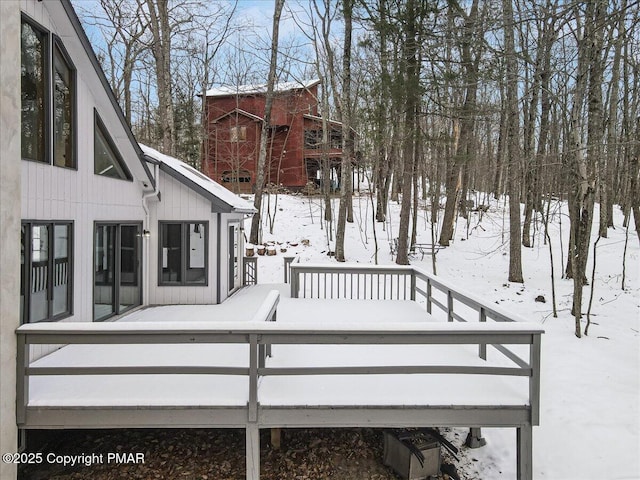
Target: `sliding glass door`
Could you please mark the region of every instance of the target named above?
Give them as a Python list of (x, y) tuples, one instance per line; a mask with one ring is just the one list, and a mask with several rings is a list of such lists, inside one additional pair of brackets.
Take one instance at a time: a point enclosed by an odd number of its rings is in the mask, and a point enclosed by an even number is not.
[(141, 224), (134, 224), (96, 223), (94, 235), (94, 320), (103, 320), (111, 316), (120, 314), (141, 303), (141, 264), (140, 260)]
[(73, 270), (71, 261), (72, 249), (72, 222), (58, 222), (40, 223), (27, 221), (22, 223), (21, 238), (21, 323), (57, 320), (72, 315), (72, 278)]

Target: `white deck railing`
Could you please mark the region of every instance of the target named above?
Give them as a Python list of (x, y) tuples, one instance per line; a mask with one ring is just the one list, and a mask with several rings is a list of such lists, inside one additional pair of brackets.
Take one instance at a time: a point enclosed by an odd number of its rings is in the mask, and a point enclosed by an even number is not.
[[(291, 264), (290, 271), (291, 298), (298, 298), (373, 300), (412, 300), (424, 305), (427, 312), (437, 318), (439, 317), (432, 307), (436, 306), (449, 322), (484, 322), (491, 320), (498, 322), (525, 321), (516, 315), (498, 307), (468, 293), (463, 292), (451, 282), (440, 278), (411, 266), (386, 266), (318, 264)], [(492, 344), (495, 348), (514, 362), (524, 363), (515, 353), (502, 345)], [(479, 356), (486, 360), (486, 344), (479, 344)]]
[[(529, 378), (528, 404), (530, 408), (532, 425), (538, 424), (540, 365), (540, 336), (543, 329), (531, 324), (514, 323), (499, 325), (450, 325), (445, 323), (403, 324), (397, 326), (387, 323), (360, 329), (334, 323), (310, 327), (303, 325), (250, 321), (237, 328), (230, 328), (229, 323), (213, 321), (181, 324), (133, 323), (116, 322), (83, 324), (67, 323), (28, 324), (18, 328), (18, 424), (25, 427), (29, 402), (29, 377), (59, 375), (224, 375), (247, 376), (249, 381), (248, 418), (251, 423), (257, 421), (259, 384), (260, 377), (271, 376), (417, 374), (516, 376)], [(508, 366), (494, 366), (446, 364), (397, 365), (397, 359), (374, 358), (371, 365), (309, 366), (305, 358), (299, 359), (303, 364), (279, 360), (280, 367), (270, 366), (265, 358), (268, 348), (272, 345), (409, 345), (479, 345), (488, 343), (529, 346), (529, 360)], [(190, 344), (240, 344), (249, 345), (247, 364), (238, 366), (198, 365), (184, 365), (176, 358), (176, 364), (151, 365), (101, 366), (76, 364), (52, 366), (31, 366), (27, 360), (30, 345), (39, 344), (96, 345), (122, 345), (183, 344), (187, 349)], [(273, 304), (262, 309), (264, 320), (271, 320), (276, 311)]]
[[(247, 478), (259, 479), (259, 446), (257, 430), (271, 426), (304, 425), (350, 426), (355, 418), (364, 418), (364, 423), (384, 425), (405, 421), (423, 423), (431, 417), (422, 414), (431, 408), (440, 425), (513, 426), (518, 429), (518, 479), (532, 479), (531, 427), (539, 424), (541, 340), (542, 327), (517, 321), (521, 319), (476, 297), (459, 291), (453, 284), (409, 266), (367, 267), (348, 265), (307, 265), (288, 262), (292, 298), (406, 300), (419, 302), (438, 321), (408, 324), (385, 323), (362, 326), (334, 320), (323, 325), (283, 324), (275, 321), (279, 297), (276, 292), (271, 292), (251, 321), (232, 325), (228, 322), (168, 323), (119, 322), (101, 323), (48, 323), (26, 324), (18, 328), (17, 419), (20, 427), (29, 429), (29, 379), (34, 376), (69, 375), (229, 375), (246, 377), (249, 385), (246, 407), (247, 451)], [(516, 406), (495, 405), (474, 407), (472, 402), (463, 408), (456, 405), (444, 406), (419, 405), (417, 417), (401, 416), (408, 410), (399, 403), (395, 411), (374, 409), (369, 417), (359, 417), (359, 412), (372, 406), (356, 406), (342, 417), (328, 404), (326, 414), (317, 414), (317, 408), (304, 404), (273, 412), (260, 405), (260, 377), (276, 376), (353, 375), (378, 375), (382, 374), (467, 375), (506, 377), (528, 377), (528, 404)], [(221, 365), (185, 365), (177, 360), (175, 364), (110, 366), (75, 365), (39, 366), (30, 364), (29, 353), (32, 344), (100, 344), (115, 345), (184, 344), (185, 348), (194, 343), (249, 345), (247, 362), (237, 366)], [(492, 345), (512, 362), (507, 366), (478, 365), (476, 360), (466, 365), (448, 363), (399, 365), (392, 359), (376, 358), (371, 365), (310, 365), (302, 360), (275, 364), (266, 360), (272, 345), (306, 345), (311, 344), (344, 345), (478, 345), (481, 358), (486, 359), (486, 345)], [(176, 406), (168, 421), (179, 427), (183, 406)], [(498, 422), (487, 409), (504, 412)], [(517, 345), (524, 357), (515, 354), (506, 346)], [(129, 413), (133, 419), (142, 408), (135, 407)]]

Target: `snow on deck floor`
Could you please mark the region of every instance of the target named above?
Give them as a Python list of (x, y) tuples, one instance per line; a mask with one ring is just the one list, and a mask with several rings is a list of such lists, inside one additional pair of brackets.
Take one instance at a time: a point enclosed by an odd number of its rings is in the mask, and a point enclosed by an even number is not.
[[(262, 406), (391, 405), (524, 405), (528, 403), (528, 378), (475, 375), (398, 374), (394, 375), (340, 375), (266, 376), (259, 379), (258, 400)], [(249, 376), (213, 375), (98, 375), (92, 376), (30, 376), (29, 405), (34, 407), (57, 406), (246, 406), (249, 396)], [(368, 324), (373, 328), (396, 323), (400, 329), (411, 329), (412, 324), (429, 322), (430, 318), (423, 308), (411, 301), (337, 300), (292, 299), (287, 297), (284, 286), (263, 285), (241, 290), (221, 305), (163, 306), (141, 309), (123, 318), (119, 322), (223, 322), (236, 322), (251, 319), (270, 289), (282, 290), (276, 328), (285, 325), (320, 325), (344, 319), (349, 326)], [(426, 345), (273, 345), (273, 358), (267, 359), (267, 367), (360, 366), (389, 365), (505, 365), (501, 362), (485, 362), (479, 359), (476, 346)], [(249, 347), (245, 344), (162, 344), (158, 345), (69, 345), (34, 362), (31, 366), (124, 366), (128, 365), (223, 366), (249, 367)]]

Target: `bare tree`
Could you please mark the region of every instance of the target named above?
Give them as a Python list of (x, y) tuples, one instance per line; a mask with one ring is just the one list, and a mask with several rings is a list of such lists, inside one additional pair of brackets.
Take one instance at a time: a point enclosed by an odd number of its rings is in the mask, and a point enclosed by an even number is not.
[(509, 273), (508, 278), (509, 282), (523, 283), (521, 252), (519, 181), (518, 163), (520, 158), (519, 139), (519, 122), (517, 88), (518, 90), (517, 67), (514, 33), (514, 20), (512, 4), (512, 0), (502, 0), (503, 10), (505, 46), (506, 90), (505, 106), (506, 112), (506, 151), (509, 168), (508, 192), (509, 196)]
[(262, 199), (264, 187), (264, 177), (267, 155), (267, 146), (271, 130), (271, 113), (274, 95), (274, 87), (276, 79), (276, 75), (278, 52), (278, 44), (280, 19), (284, 5), (285, 0), (276, 0), (273, 19), (271, 50), (269, 73), (267, 82), (266, 91), (265, 109), (260, 137), (259, 155), (256, 170), (255, 195), (254, 203), (257, 213), (253, 216), (251, 225), (250, 240), (251, 243), (260, 243), (259, 234), (261, 219)]
[(353, 0), (342, 0), (344, 23), (344, 33), (342, 75), (341, 117), (342, 123), (342, 143), (343, 151), (342, 155), (341, 174), (340, 199), (336, 229), (336, 240), (335, 257), (337, 261), (342, 262), (346, 261), (344, 248), (346, 223), (347, 219), (348, 197), (352, 195), (350, 187), (351, 181), (351, 164), (353, 156), (353, 147), (351, 131), (351, 52)]

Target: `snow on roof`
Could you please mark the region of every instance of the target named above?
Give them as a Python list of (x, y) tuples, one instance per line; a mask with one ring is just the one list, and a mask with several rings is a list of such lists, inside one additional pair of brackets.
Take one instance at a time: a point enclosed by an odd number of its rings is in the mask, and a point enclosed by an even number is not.
[[(323, 117), (309, 114), (304, 114), (303, 117), (310, 120), (319, 122), (323, 121)], [(334, 125), (342, 126), (343, 124), (342, 122), (334, 120), (328, 119), (327, 122)]]
[[(228, 85), (212, 88), (206, 92), (206, 97), (240, 95), (246, 95), (266, 93), (267, 89), (267, 84), (262, 84), (258, 85), (252, 84), (247, 85)], [(278, 83), (274, 85), (274, 92), (278, 93), (295, 90), (306, 89), (310, 88), (320, 83), (320, 80), (316, 79), (311, 80), (287, 82)]]
[(189, 165), (176, 158), (163, 154), (152, 148), (142, 144), (139, 145), (145, 155), (158, 162), (165, 167), (170, 169), (178, 179), (192, 188), (195, 186), (199, 193), (221, 202), (229, 206), (232, 211), (239, 213), (255, 213), (256, 211), (252, 204), (240, 197)]

